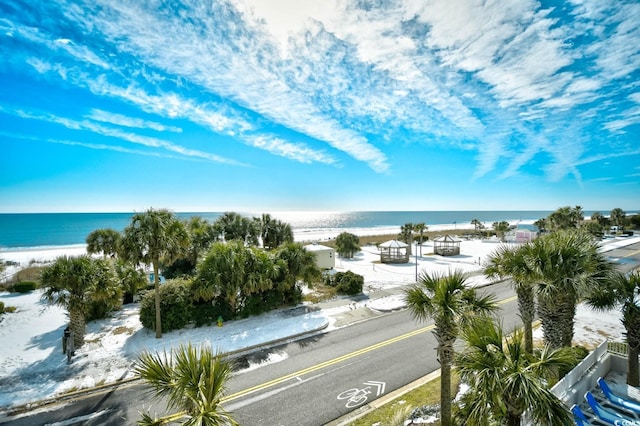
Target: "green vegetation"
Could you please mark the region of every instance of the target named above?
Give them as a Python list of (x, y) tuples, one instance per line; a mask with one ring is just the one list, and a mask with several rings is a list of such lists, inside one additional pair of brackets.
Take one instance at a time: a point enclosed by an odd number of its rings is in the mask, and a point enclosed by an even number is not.
[(92, 254), (96, 253), (101, 254), (105, 257), (116, 257), (121, 238), (121, 234), (116, 230), (106, 228), (108, 229), (97, 229), (89, 234), (86, 239), (88, 253)]
[(81, 347), (84, 341), (86, 319), (94, 302), (103, 303), (108, 306), (116, 305), (121, 299), (120, 288), (110, 263), (102, 259), (95, 259), (88, 256), (73, 257), (61, 256), (51, 265), (42, 272), (41, 282), (45, 290), (41, 298), (48, 303), (60, 306), (67, 310), (69, 315), (70, 327), (74, 337), (74, 344), (76, 348)]
[[(168, 281), (160, 287), (160, 303), (162, 315), (161, 331), (164, 333), (169, 331), (183, 328), (192, 321), (192, 315), (189, 283), (184, 280), (177, 279)], [(140, 307), (140, 320), (143, 326), (151, 330), (156, 330), (155, 291), (146, 291), (142, 297)]]
[(640, 383), (640, 371), (638, 358), (640, 351), (640, 271), (637, 270), (628, 275), (617, 273), (603, 285), (590, 288), (586, 298), (587, 304), (596, 309), (605, 310), (620, 306), (622, 311), (622, 323), (625, 328), (628, 347), (628, 363), (627, 384), (638, 387)]
[(508, 222), (504, 221), (499, 221), (501, 222), (493, 222), (492, 227), (496, 233), (499, 238), (503, 241), (504, 241), (504, 237), (506, 232), (510, 230), (510, 225)]
[(535, 424), (570, 424), (572, 418), (565, 406), (550, 390), (542, 378), (550, 377), (559, 369), (573, 364), (574, 355), (559, 349), (553, 350), (548, 346), (532, 354), (525, 352), (523, 345), (523, 335), (519, 330), (508, 336), (504, 336), (502, 329), (493, 318), (474, 318), (469, 326), (463, 327), (461, 337), (465, 344), (464, 349), (456, 356), (455, 365), (462, 382), (469, 384), (469, 391), (462, 397), (459, 418), (464, 419), (464, 425), (481, 426), (494, 424), (520, 426), (523, 413), (528, 409)]
[(358, 274), (356, 274), (350, 271), (338, 272), (332, 275), (327, 275), (325, 278), (325, 284), (331, 287), (335, 287), (338, 294), (353, 295), (361, 293), (364, 285), (364, 277)]
[(353, 234), (346, 232), (342, 232), (337, 236), (335, 241), (336, 251), (339, 255), (345, 258), (352, 258), (361, 249), (359, 243), (359, 237)]
[(21, 281), (13, 285), (13, 289), (15, 292), (22, 293), (28, 293), (36, 289), (38, 284), (34, 281)]
[(211, 425), (224, 426), (238, 425), (229, 413), (225, 412), (220, 403), (227, 390), (227, 385), (232, 375), (233, 365), (219, 354), (213, 352), (208, 346), (195, 347), (190, 344), (176, 349), (171, 353), (155, 354), (146, 352), (141, 355), (134, 368), (136, 373), (151, 389), (152, 394), (159, 400), (166, 401), (168, 409), (178, 411), (157, 419), (148, 413), (143, 413), (138, 425), (158, 425), (179, 423), (189, 425)]

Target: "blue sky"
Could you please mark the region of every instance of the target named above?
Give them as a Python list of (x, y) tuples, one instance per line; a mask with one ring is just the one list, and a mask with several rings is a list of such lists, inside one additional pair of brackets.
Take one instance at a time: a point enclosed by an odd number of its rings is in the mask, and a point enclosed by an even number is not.
[(0, 212), (96, 211), (138, 211), (151, 207), (188, 211), (383, 210), (552, 210), (563, 205), (580, 205), (586, 210), (639, 209), (640, 187), (640, 4), (636, 1), (584, 0), (541, 2), (525, 0), (432, 0), (400, 1), (326, 0), (124, 1), (118, 0), (64, 1), (3, 1), (0, 5)]

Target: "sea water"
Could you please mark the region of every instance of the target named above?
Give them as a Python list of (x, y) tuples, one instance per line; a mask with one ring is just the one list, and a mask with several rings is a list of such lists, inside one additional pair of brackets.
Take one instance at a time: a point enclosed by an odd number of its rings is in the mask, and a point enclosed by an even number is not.
[[(311, 236), (345, 230), (349, 232), (360, 229), (365, 229), (382, 234), (397, 232), (398, 228), (407, 223), (424, 223), (428, 226), (450, 224), (454, 226), (468, 224), (475, 218), (489, 228), (493, 222), (501, 221), (530, 223), (541, 218), (547, 217), (552, 211), (351, 211), (347, 212), (292, 211), (270, 213), (273, 218), (291, 224), (296, 236), (304, 236), (300, 240), (308, 240), (305, 235)], [(110, 228), (121, 232), (130, 223), (133, 213), (0, 213), (0, 250), (24, 249), (84, 244), (89, 233), (97, 229)], [(198, 215), (213, 223), (223, 212), (188, 213), (175, 213), (181, 220)], [(260, 217), (262, 213), (239, 213), (248, 217)]]

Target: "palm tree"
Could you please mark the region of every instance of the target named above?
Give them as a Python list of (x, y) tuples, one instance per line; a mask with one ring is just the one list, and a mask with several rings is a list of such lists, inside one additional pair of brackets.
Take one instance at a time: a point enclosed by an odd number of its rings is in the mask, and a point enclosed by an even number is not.
[(573, 210), (570, 206), (566, 206), (558, 209), (549, 215), (547, 219), (547, 224), (551, 230), (570, 229), (575, 228), (575, 215)]
[(286, 277), (284, 281), (289, 289), (294, 287), (297, 279), (301, 279), (306, 283), (310, 283), (315, 280), (320, 280), (322, 277), (322, 272), (316, 263), (316, 256), (311, 252), (306, 250), (301, 244), (289, 242), (280, 247), (276, 255), (277, 259), (282, 260), (286, 267), (284, 272)]
[(189, 245), (189, 238), (183, 223), (171, 212), (165, 209), (156, 210), (152, 208), (145, 212), (133, 215), (131, 222), (124, 230), (121, 247), (121, 258), (134, 264), (153, 264), (156, 318), (156, 338), (162, 338), (159, 283), (159, 268), (160, 262), (170, 263), (184, 254)]
[(535, 300), (535, 284), (531, 281), (533, 274), (528, 265), (527, 258), (530, 245), (525, 245), (521, 246), (516, 249), (507, 245), (502, 245), (490, 255), (484, 267), (484, 274), (491, 278), (501, 278), (510, 277), (518, 299), (518, 303), (519, 315), (523, 323), (524, 329), (524, 344), (525, 350), (529, 353), (533, 352), (533, 329), (532, 324), (534, 320), (536, 307)]
[(471, 222), (471, 223), (474, 227), (474, 231), (477, 232), (480, 230), (482, 230), (484, 227), (483, 223), (479, 221), (480, 220), (474, 218)]
[(596, 309), (605, 311), (618, 306), (622, 308), (622, 322), (624, 326), (628, 348), (628, 363), (627, 384), (638, 387), (640, 382), (640, 372), (638, 359), (640, 352), (640, 271), (636, 270), (628, 275), (620, 273), (615, 274), (610, 281), (606, 281), (603, 285), (591, 288), (586, 297), (587, 304)]
[(604, 228), (608, 224), (609, 220), (603, 215), (599, 212), (594, 212), (591, 216), (591, 221), (597, 222), (600, 226)]
[(276, 248), (285, 243), (290, 243), (294, 241), (293, 231), (291, 225), (276, 219), (272, 219), (269, 214), (263, 214), (261, 218), (254, 218), (254, 220), (257, 224), (259, 228), (264, 247), (269, 250)]
[(353, 234), (346, 232), (341, 232), (336, 238), (336, 252), (341, 256), (347, 258), (353, 258), (354, 254), (360, 250), (359, 241), (359, 237)]
[(541, 218), (537, 220), (532, 224), (534, 225), (539, 229), (541, 233), (546, 231), (548, 224), (548, 222), (546, 218)]
[(120, 259), (118, 259), (114, 264), (114, 268), (124, 294), (123, 301), (125, 304), (129, 303), (133, 303), (135, 295), (141, 290), (145, 288), (148, 283), (148, 279), (145, 273), (131, 264)]
[(218, 233), (222, 235), (225, 241), (239, 240), (248, 245), (258, 245), (258, 240), (259, 228), (254, 220), (245, 217), (235, 212), (226, 212), (216, 220), (213, 224)]
[(498, 236), (500, 237), (501, 241), (504, 241), (504, 237), (506, 232), (510, 229), (510, 224), (506, 221), (501, 221), (499, 222), (494, 222), (492, 226)]
[(407, 305), (413, 317), (419, 321), (424, 321), (430, 318), (434, 320), (435, 328), (433, 332), (437, 340), (437, 355), (441, 368), (441, 425), (446, 426), (451, 425), (451, 368), (454, 357), (454, 343), (459, 333), (460, 325), (476, 314), (486, 314), (496, 310), (495, 299), (491, 296), (478, 296), (473, 288), (468, 287), (466, 283), (466, 277), (461, 271), (457, 270), (446, 275), (430, 274), (424, 271), (420, 276), (418, 282), (405, 291)]
[(192, 216), (185, 224), (190, 239), (189, 258), (190, 263), (195, 267), (200, 256), (209, 249), (212, 244), (217, 240), (218, 236), (214, 227), (210, 222), (200, 216)]
[(399, 240), (404, 242), (408, 245), (407, 250), (407, 254), (410, 255), (412, 254), (411, 249), (413, 238), (413, 233), (415, 229), (413, 223), (407, 223), (401, 226), (401, 230), (399, 236)]
[(551, 350), (549, 346), (534, 355), (528, 353), (523, 347), (522, 333), (518, 330), (509, 336), (505, 337), (501, 328), (493, 319), (485, 317), (473, 319), (471, 326), (464, 327), (460, 337), (466, 342), (465, 348), (456, 357), (455, 364), (461, 380), (469, 385), (470, 389), (462, 401), (464, 406), (461, 413), (465, 418), (464, 424), (482, 426), (491, 424), (491, 420), (510, 426), (519, 426), (524, 413), (528, 410), (535, 424), (540, 425), (564, 425), (571, 424), (572, 416), (561, 401), (545, 385), (544, 377), (548, 377), (558, 369), (572, 365), (572, 357), (562, 350)]
[(214, 353), (209, 347), (204, 346), (197, 348), (189, 344), (175, 349), (171, 355), (164, 351), (163, 355), (146, 352), (141, 354), (135, 366), (135, 373), (150, 386), (157, 399), (166, 399), (169, 409), (179, 411), (159, 419), (154, 419), (148, 414), (143, 414), (143, 419), (137, 423), (140, 425), (153, 425), (172, 424), (181, 419), (183, 425), (214, 426), (237, 425), (236, 421), (221, 407), (220, 402), (227, 390), (227, 384), (232, 374), (233, 365), (218, 353)]
[(586, 289), (599, 286), (606, 282), (611, 265), (602, 254), (597, 251), (598, 244), (589, 234), (583, 231), (562, 230), (541, 237), (533, 241), (529, 247), (527, 256), (528, 266), (531, 272), (531, 281), (535, 281), (538, 298), (538, 312), (542, 325), (545, 340), (552, 348), (569, 347), (573, 338), (575, 313), (577, 301)]
[(237, 313), (243, 308), (245, 299), (247, 296), (273, 288), (273, 283), (278, 273), (275, 263), (268, 253), (254, 247), (245, 247), (241, 241), (231, 241), (227, 243), (218, 242), (214, 244), (208, 254), (199, 266), (198, 274), (192, 285), (191, 289), (196, 301), (208, 302), (219, 298), (226, 303), (233, 313)]
[(613, 224), (619, 227), (619, 229), (624, 225), (624, 221), (626, 216), (625, 212), (620, 208), (614, 208), (610, 213), (610, 219)]
[(95, 253), (102, 253), (104, 257), (111, 256), (109, 257), (114, 257), (117, 253), (121, 238), (121, 233), (115, 230), (106, 228), (108, 229), (98, 229), (90, 233), (86, 238), (87, 248), (87, 252), (92, 254)]
[(74, 337), (74, 345), (77, 349), (83, 345), (86, 321), (86, 317), (93, 301), (98, 301), (102, 298), (111, 302), (110, 296), (115, 295), (119, 299), (121, 294), (113, 291), (118, 288), (118, 283), (108, 261), (101, 259), (95, 259), (88, 256), (73, 257), (61, 256), (51, 265), (42, 272), (41, 281), (46, 288), (41, 298), (47, 303), (61, 306), (67, 310), (69, 315), (69, 325)]
[(422, 251), (423, 235), (424, 233), (428, 228), (425, 223), (418, 223), (414, 225), (414, 231), (418, 233), (420, 237), (420, 255), (422, 258)]
[(583, 210), (581, 206), (577, 205), (571, 210), (571, 215), (574, 222), (576, 228), (580, 227), (582, 222), (584, 219)]

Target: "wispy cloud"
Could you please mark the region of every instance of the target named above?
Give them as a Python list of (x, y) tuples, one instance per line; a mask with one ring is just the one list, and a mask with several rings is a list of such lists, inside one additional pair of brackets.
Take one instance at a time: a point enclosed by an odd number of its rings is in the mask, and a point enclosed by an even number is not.
[(167, 126), (160, 123), (123, 115), (98, 109), (92, 109), (86, 117), (92, 120), (113, 124), (124, 127), (144, 129), (151, 129), (160, 132), (168, 131), (172, 132), (181, 133), (182, 129), (175, 126)]
[(24, 119), (38, 120), (61, 125), (72, 130), (83, 130), (92, 132), (99, 135), (106, 136), (152, 148), (159, 148), (188, 157), (194, 157), (218, 163), (240, 166), (246, 166), (243, 163), (213, 154), (187, 148), (160, 139), (122, 131), (119, 129), (107, 127), (88, 120), (76, 120), (44, 112), (35, 112), (27, 111), (17, 108), (7, 108), (0, 105), (0, 111), (6, 114), (12, 114)]
[(336, 160), (331, 156), (321, 152), (306, 147), (302, 144), (292, 144), (277, 137), (255, 136), (246, 138), (249, 144), (254, 147), (268, 151), (277, 155), (303, 163), (308, 163), (317, 162), (327, 164), (335, 164)]
[[(186, 159), (184, 156), (177, 156), (155, 151), (150, 151), (136, 150), (116, 145), (94, 143), (88, 142), (65, 140), (50, 138), (43, 138), (27, 135), (0, 131), (0, 135), (7, 138), (25, 140), (36, 142), (42, 142), (73, 146), (78, 146), (90, 149), (99, 150), (106, 150), (130, 154), (161, 158)], [(206, 161), (201, 159), (191, 158), (192, 161)]]

